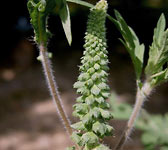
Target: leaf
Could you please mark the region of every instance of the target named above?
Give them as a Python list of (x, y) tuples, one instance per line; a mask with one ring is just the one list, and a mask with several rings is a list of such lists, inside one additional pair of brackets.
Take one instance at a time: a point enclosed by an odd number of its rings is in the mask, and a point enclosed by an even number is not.
[(149, 53), (149, 57), (147, 65), (145, 69), (145, 73), (147, 77), (154, 81), (151, 81), (154, 87), (161, 83), (167, 81), (167, 69), (163, 70), (163, 66), (168, 62), (168, 30), (165, 30), (166, 24), (166, 22), (164, 14), (161, 14), (161, 15), (158, 21), (157, 26), (154, 30), (154, 33), (152, 45), (151, 45)]
[(94, 5), (91, 4), (87, 2), (79, 0), (65, 0), (68, 2), (76, 3), (77, 4), (85, 6), (90, 8), (94, 6)]
[(141, 138), (142, 142), (145, 144), (153, 144), (157, 142), (157, 138), (154, 136), (150, 134), (146, 133), (144, 133)]
[(70, 15), (69, 8), (65, 0), (63, 0), (64, 4), (64, 7), (60, 10), (59, 14), (61, 19), (65, 34), (68, 41), (69, 45), (71, 45), (72, 41), (71, 26), (71, 24)]
[(31, 19), (31, 23), (33, 26), (35, 34), (35, 40), (38, 44), (42, 43), (46, 45), (49, 37), (51, 36), (47, 29), (47, 24), (48, 16), (51, 14), (55, 14), (59, 13), (63, 26), (68, 41), (70, 45), (72, 41), (71, 31), (70, 16), (68, 5), (66, 4), (66, 0), (38, 0), (40, 1), (34, 0), (29, 0), (27, 4), (28, 9), (30, 14)]
[(137, 80), (140, 80), (141, 75), (143, 66), (143, 62), (144, 52), (145, 49), (144, 44), (140, 44), (139, 41), (139, 40), (132, 28), (128, 26), (123, 18), (118, 11), (115, 10), (115, 15), (117, 19), (117, 20), (108, 15), (108, 17), (116, 26), (122, 35), (124, 40), (120, 40), (124, 45), (129, 53), (131, 58), (134, 65), (134, 67), (136, 74)]

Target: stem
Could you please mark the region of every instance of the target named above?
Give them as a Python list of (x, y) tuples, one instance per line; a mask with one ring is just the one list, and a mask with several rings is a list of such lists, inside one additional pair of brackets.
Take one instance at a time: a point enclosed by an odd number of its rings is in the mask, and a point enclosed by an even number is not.
[(56, 82), (55, 82), (51, 66), (47, 53), (47, 49), (42, 43), (39, 47), (40, 51), (40, 55), (42, 56), (42, 63), (44, 71), (48, 86), (49, 86), (50, 92), (52, 96), (53, 100), (53, 101), (56, 105), (58, 113), (59, 113), (60, 117), (62, 120), (69, 135), (73, 134), (72, 133), (72, 129), (70, 125), (70, 122), (64, 110), (63, 106), (61, 102), (61, 100), (57, 87)]
[(135, 105), (133, 109), (133, 111), (130, 117), (123, 133), (119, 141), (115, 147), (114, 150), (121, 150), (125, 143), (129, 137), (134, 126), (134, 124), (143, 106), (143, 104), (147, 98), (150, 94), (152, 90), (152, 89), (149, 83), (147, 82), (145, 82), (142, 88), (138, 88), (136, 96), (136, 100)]
[[(41, 60), (44, 71), (48, 86), (49, 86), (50, 93), (53, 99), (54, 104), (56, 104), (56, 107), (59, 115), (69, 135), (71, 136), (73, 131), (72, 130), (70, 121), (67, 116), (67, 114), (65, 112), (63, 107), (61, 98), (59, 93), (58, 90), (56, 82), (54, 78), (52, 69), (50, 61), (48, 57), (47, 48), (42, 44), (41, 43), (39, 47), (40, 51), (40, 56), (42, 56), (42, 60)], [(79, 146), (75, 144), (76, 148), (79, 150), (80, 150), (80, 147)]]

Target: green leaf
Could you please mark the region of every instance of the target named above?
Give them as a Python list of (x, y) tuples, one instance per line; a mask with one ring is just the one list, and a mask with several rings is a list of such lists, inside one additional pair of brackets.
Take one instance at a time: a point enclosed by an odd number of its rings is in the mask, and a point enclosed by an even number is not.
[(59, 13), (62, 23), (66, 37), (68, 41), (69, 45), (71, 45), (72, 41), (71, 26), (70, 14), (68, 4), (67, 6), (66, 0), (63, 0), (64, 4), (63, 8), (61, 9)]
[(168, 145), (167, 146), (163, 146), (159, 149), (162, 150), (168, 150)]
[(38, 44), (43, 43), (46, 47), (48, 39), (52, 35), (48, 32), (47, 27), (48, 16), (51, 14), (55, 14), (54, 15), (58, 13), (59, 14), (62, 21), (63, 27), (68, 41), (70, 45), (72, 40), (71, 34), (70, 17), (69, 9), (67, 5), (65, 0), (29, 0), (27, 4), (27, 5), (31, 19), (31, 23), (34, 29), (35, 35), (35, 40)]
[(120, 120), (125, 120), (129, 119), (130, 115), (131, 115), (132, 109), (131, 105), (127, 103), (121, 103), (117, 101), (118, 99), (117, 95), (114, 93), (112, 93), (110, 97), (110, 100), (112, 112), (115, 119)]
[(157, 137), (154, 136), (150, 134), (146, 133), (143, 134), (141, 139), (144, 144), (153, 144), (157, 142)]
[(167, 69), (163, 70), (163, 66), (168, 62), (168, 30), (165, 30), (166, 24), (166, 22), (164, 14), (161, 14), (161, 15), (158, 21), (157, 26), (154, 30), (154, 33), (152, 45), (150, 46), (149, 57), (147, 65), (145, 69), (146, 76), (150, 79), (153, 81), (151, 81), (153, 86), (157, 86), (159, 84), (163, 82), (166, 82), (168, 78), (167, 77)]
[(117, 19), (117, 20), (108, 15), (108, 17), (116, 26), (119, 30), (123, 37), (124, 41), (122, 39), (121, 41), (124, 45), (129, 53), (131, 58), (134, 65), (135, 70), (136, 74), (137, 80), (140, 80), (141, 75), (143, 66), (143, 62), (144, 52), (145, 49), (144, 44), (140, 44), (139, 40), (132, 28), (128, 26), (124, 19), (123, 18), (118, 11), (115, 10), (115, 15)]
[(94, 5), (91, 4), (87, 2), (79, 0), (65, 0), (68, 2), (76, 3), (77, 4), (85, 6), (90, 8), (94, 6)]

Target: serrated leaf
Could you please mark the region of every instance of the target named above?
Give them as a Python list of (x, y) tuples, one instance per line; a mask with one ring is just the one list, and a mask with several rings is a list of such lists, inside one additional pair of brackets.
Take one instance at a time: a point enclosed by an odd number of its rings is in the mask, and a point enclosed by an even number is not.
[(129, 53), (131, 58), (134, 65), (134, 67), (136, 74), (137, 80), (139, 80), (141, 76), (143, 65), (144, 50), (145, 50), (144, 44), (140, 44), (139, 41), (139, 40), (132, 28), (128, 26), (123, 18), (118, 11), (115, 10), (115, 15), (117, 19), (117, 20), (108, 15), (108, 17), (116, 26), (119, 30), (123, 37), (124, 41), (122, 40), (121, 40), (124, 45)]
[[(168, 30), (165, 30), (166, 24), (166, 22), (164, 14), (161, 14), (161, 15), (158, 21), (157, 26), (154, 30), (154, 33), (152, 45), (151, 45), (149, 53), (149, 57), (147, 65), (145, 69), (146, 76), (152, 80), (152, 84), (155, 86), (163, 82), (166, 82), (167, 80), (166, 74), (161, 74), (166, 70), (163, 70), (163, 66), (168, 62)], [(163, 76), (164, 75), (166, 76)]]
[(99, 95), (100, 91), (100, 90), (95, 84), (91, 89), (91, 93), (96, 96)]

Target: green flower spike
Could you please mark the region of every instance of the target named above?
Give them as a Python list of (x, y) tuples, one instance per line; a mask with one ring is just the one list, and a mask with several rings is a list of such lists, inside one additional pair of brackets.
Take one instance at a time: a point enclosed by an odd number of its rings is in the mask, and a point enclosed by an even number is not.
[(73, 128), (77, 130), (72, 134), (72, 139), (80, 146), (84, 147), (84, 150), (109, 150), (109, 148), (99, 142), (105, 137), (103, 136), (108, 136), (112, 135), (113, 128), (109, 125), (108, 125), (107, 121), (111, 119), (113, 115), (109, 111), (109, 104), (105, 101), (109, 96), (109, 87), (107, 83), (107, 78), (108, 74), (107, 72), (109, 68), (107, 66), (109, 62), (108, 60), (106, 46), (107, 48), (106, 39), (106, 33), (105, 24), (107, 8), (107, 0), (101, 0), (90, 10), (90, 14), (88, 19), (86, 36), (85, 37), (85, 42), (84, 46), (85, 50), (81, 61), (82, 65), (80, 67), (80, 74), (77, 81), (73, 87), (77, 89), (77, 93), (82, 95), (76, 99), (78, 103), (73, 106), (74, 110), (73, 115), (80, 118), (79, 122), (72, 125), (72, 129)]

